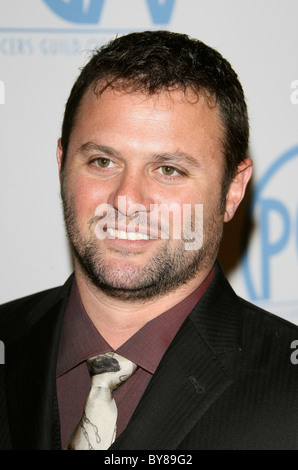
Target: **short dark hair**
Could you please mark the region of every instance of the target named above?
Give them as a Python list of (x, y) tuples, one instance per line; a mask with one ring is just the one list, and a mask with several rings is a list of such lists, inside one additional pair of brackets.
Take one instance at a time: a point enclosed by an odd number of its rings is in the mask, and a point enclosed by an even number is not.
[(134, 32), (117, 38), (95, 51), (91, 59), (85, 66), (74, 84), (67, 102), (62, 127), (61, 143), (63, 151), (62, 170), (64, 166), (70, 137), (82, 98), (89, 85), (93, 85), (95, 93), (100, 93), (108, 87), (119, 88), (128, 92), (144, 92), (151, 95), (164, 90), (180, 89), (193, 91), (198, 97), (200, 93), (214, 100), (218, 107), (223, 125), (223, 150), (226, 160), (225, 186), (229, 183), (235, 174), (239, 163), (246, 157), (249, 135), (249, 127), (246, 103), (242, 87), (235, 72), (228, 61), (218, 52), (197, 39), (191, 38), (187, 35), (168, 31), (147, 31), (143, 32)]

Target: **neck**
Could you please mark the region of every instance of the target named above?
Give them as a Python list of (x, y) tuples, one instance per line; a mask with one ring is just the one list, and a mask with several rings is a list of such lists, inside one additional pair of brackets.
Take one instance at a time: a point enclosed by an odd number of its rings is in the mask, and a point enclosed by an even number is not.
[(87, 313), (96, 328), (109, 345), (114, 349), (118, 348), (123, 344), (147, 323), (176, 305), (183, 300), (195, 290), (204, 280), (210, 271), (211, 267), (202, 272), (200, 272), (189, 282), (166, 295), (146, 301), (141, 302), (125, 301), (115, 298), (109, 296), (95, 286), (82, 271), (80, 267), (76, 267), (76, 279), (81, 299)]

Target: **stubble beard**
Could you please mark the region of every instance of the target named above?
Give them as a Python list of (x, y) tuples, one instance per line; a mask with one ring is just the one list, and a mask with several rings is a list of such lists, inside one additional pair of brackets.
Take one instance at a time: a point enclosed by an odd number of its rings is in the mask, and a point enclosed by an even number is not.
[[(137, 266), (129, 260), (131, 253), (122, 253), (123, 258), (119, 266), (113, 265), (113, 261), (108, 261), (101, 246), (101, 242), (96, 238), (95, 234), (90, 232), (89, 239), (83, 236), (78, 225), (76, 213), (71, 199), (67, 194), (66, 185), (62, 184), (61, 192), (66, 229), (71, 247), (75, 258), (93, 286), (111, 297), (126, 301), (135, 302), (145, 301), (160, 297), (173, 291), (194, 278), (198, 272), (211, 268), (218, 251), (223, 229), (222, 203), (218, 205), (212, 216), (209, 215), (208, 219), (204, 221), (204, 241), (202, 247), (196, 250), (185, 250), (185, 244), (183, 240), (164, 240), (160, 247), (148, 261), (145, 265)], [(127, 264), (123, 263), (126, 258)]]

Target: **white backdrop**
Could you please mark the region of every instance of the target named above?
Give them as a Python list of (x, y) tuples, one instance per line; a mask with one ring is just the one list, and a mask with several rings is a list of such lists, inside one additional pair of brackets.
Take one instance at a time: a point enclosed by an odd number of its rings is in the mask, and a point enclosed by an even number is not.
[[(145, 29), (167, 29), (188, 34), (198, 38), (217, 49), (230, 61), (237, 72), (244, 87), (250, 114), (251, 130), (250, 154), (254, 161), (254, 176), (251, 206), (253, 225), (246, 251), (228, 273), (232, 285), (240, 295), (298, 324), (298, 195), (297, 187), (298, 165), (298, 0), (22, 0), (0, 0), (0, 198), (1, 212), (0, 251), (0, 303), (63, 283), (72, 270), (71, 259), (64, 231), (55, 154), (65, 102), (80, 68), (89, 59), (88, 51), (118, 34)], [(248, 235), (244, 224), (240, 229), (238, 224), (232, 225), (226, 237), (228, 241), (239, 234)], [(225, 250), (224, 257), (229, 260), (235, 257), (235, 244), (231, 252)]]

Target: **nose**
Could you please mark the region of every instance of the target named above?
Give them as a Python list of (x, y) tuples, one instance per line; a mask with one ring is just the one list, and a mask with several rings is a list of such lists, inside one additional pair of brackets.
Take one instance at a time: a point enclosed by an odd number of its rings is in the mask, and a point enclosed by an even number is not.
[(111, 194), (109, 203), (119, 212), (124, 215), (129, 217), (138, 212), (150, 212), (150, 205), (153, 204), (153, 200), (150, 194), (149, 184), (144, 175), (139, 174), (135, 171), (131, 171), (125, 170), (117, 180), (113, 193)]

